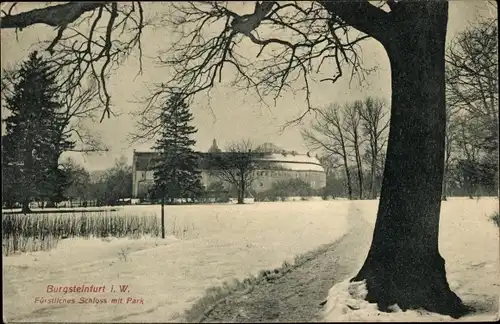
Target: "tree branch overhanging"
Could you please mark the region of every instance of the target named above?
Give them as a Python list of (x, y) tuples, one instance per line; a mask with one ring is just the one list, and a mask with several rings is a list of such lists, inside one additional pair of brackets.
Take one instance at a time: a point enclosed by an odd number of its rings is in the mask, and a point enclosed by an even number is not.
[[(298, 120), (308, 112), (315, 109), (311, 101), (311, 85), (315, 82), (327, 81), (334, 82), (344, 75), (346, 67), (351, 68), (351, 78), (357, 74), (361, 80), (371, 70), (362, 68), (362, 62), (358, 54), (359, 44), (370, 36), (355, 33), (343, 21), (333, 20), (327, 10), (317, 2), (305, 3), (297, 2), (282, 4), (278, 2), (257, 2), (252, 14), (241, 15), (217, 3), (183, 3), (172, 4), (173, 8), (172, 18), (168, 23), (173, 27), (173, 34), (179, 35), (171, 48), (159, 56), (159, 63), (172, 69), (174, 75), (166, 82), (157, 85), (150, 97), (145, 100), (146, 107), (142, 116), (144, 126), (150, 123), (161, 107), (162, 102), (173, 92), (182, 93), (185, 100), (191, 100), (195, 95), (203, 93), (209, 96), (211, 90), (220, 83), (245, 91), (253, 91), (261, 103), (268, 106), (268, 100), (273, 100), (275, 104), (285, 92), (302, 92), (307, 110)], [(242, 48), (255, 50), (255, 56)], [(273, 32), (272, 38), (261, 36)]]
[[(390, 14), (379, 8), (364, 0), (354, 1), (346, 1), (337, 0), (333, 1), (319, 1), (323, 7), (328, 10), (334, 20), (339, 18), (351, 26), (364, 33), (382, 42), (385, 42), (386, 36), (386, 32), (388, 28)], [(397, 6), (394, 1), (390, 1), (388, 4), (392, 10)]]
[[(376, 31), (368, 31), (364, 25), (369, 20), (378, 22), (374, 26), (381, 27), (388, 14), (367, 2), (342, 3), (338, 2), (283, 3), (272, 1), (256, 1), (252, 14), (239, 14), (220, 2), (186, 2), (169, 4), (175, 10), (163, 19), (181, 33), (179, 39), (160, 62), (172, 68), (175, 74), (170, 80), (159, 85), (147, 102), (145, 111), (153, 112), (169, 93), (180, 92), (189, 100), (198, 93), (208, 93), (218, 83), (225, 81), (230, 85), (245, 91), (253, 90), (263, 104), (267, 105), (267, 99), (278, 100), (284, 92), (303, 92), (308, 111), (313, 109), (310, 98), (310, 87), (313, 82), (327, 81), (336, 82), (345, 72), (345, 66), (351, 66), (351, 79), (355, 74), (362, 78), (370, 70), (364, 70), (358, 54), (358, 43), (370, 36), (364, 35), (353, 36), (349, 24), (370, 35), (375, 35)], [(107, 76), (134, 51), (138, 51), (140, 66), (142, 70), (141, 33), (146, 24), (141, 2), (122, 3), (112, 2), (71, 2), (15, 14), (3, 12), (1, 28), (21, 28), (39, 23), (58, 28), (55, 37), (45, 45), (53, 61), (58, 63), (59, 68), (68, 72), (68, 83), (78, 86), (89, 78), (98, 84), (99, 91), (98, 96), (104, 107), (101, 119), (112, 114), (111, 107), (112, 103), (107, 84)], [(257, 60), (240, 50), (242, 44), (249, 41), (255, 45)], [(232, 81), (224, 78), (225, 72), (231, 69), (236, 72)], [(208, 27), (220, 26), (218, 34), (211, 33)], [(265, 38), (260, 35), (271, 31), (276, 37)], [(80, 26), (85, 23), (87, 32), (82, 32)], [(333, 70), (326, 73), (327, 64)], [(126, 41), (121, 38), (130, 36)]]
[(103, 110), (100, 121), (113, 114), (111, 96), (107, 85), (109, 75), (131, 54), (138, 52), (139, 68), (139, 74), (142, 73), (142, 53), (141, 38), (143, 29), (151, 23), (145, 20), (141, 2), (120, 3), (119, 2), (73, 2), (61, 4), (14, 14), (3, 11), (0, 23), (1, 28), (13, 28), (20, 29), (36, 24), (43, 24), (57, 28), (56, 34), (52, 40), (40, 42), (37, 49), (43, 49), (50, 53), (48, 60), (52, 62), (58, 73), (63, 73), (67, 79), (60, 86), (65, 89), (75, 87), (86, 87), (89, 82), (96, 82), (98, 90), (97, 96), (102, 104)]
[(0, 19), (0, 28), (17, 28), (21, 29), (37, 24), (45, 24), (54, 27), (65, 27), (69, 24), (75, 21), (86, 12), (93, 11), (107, 3), (102, 1), (98, 1), (94, 2), (72, 2), (48, 7), (40, 9), (36, 9), (12, 15), (11, 12), (7, 13), (3, 12), (5, 14)]

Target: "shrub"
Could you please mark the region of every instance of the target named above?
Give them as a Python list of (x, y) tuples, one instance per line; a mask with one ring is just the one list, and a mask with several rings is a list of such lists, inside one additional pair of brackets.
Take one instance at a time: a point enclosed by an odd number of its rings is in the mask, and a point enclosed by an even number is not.
[(222, 182), (221, 181), (217, 181), (212, 183), (211, 183), (205, 191), (204, 196), (206, 200), (210, 200), (210, 198), (213, 198), (213, 201), (217, 203), (228, 203), (230, 200), (230, 194), (225, 188)]
[(143, 235), (160, 236), (160, 218), (153, 215), (121, 215), (116, 212), (105, 211), (101, 212), (84, 212), (79, 213), (35, 214), (8, 214), (2, 215), (2, 234), (3, 254), (10, 254), (18, 251), (22, 252), (42, 250), (46, 250), (54, 247), (59, 239), (74, 237), (106, 237), (110, 236), (119, 237), (136, 237)]
[(498, 211), (494, 212), (490, 217), (490, 220), (494, 222), (493, 223), (497, 226), (500, 227), (500, 213)]
[(309, 184), (304, 181), (300, 179), (292, 179), (285, 181), (281, 181), (274, 183), (271, 189), (262, 192), (256, 195), (256, 199), (259, 201), (276, 201), (279, 199), (285, 201), (287, 197), (297, 196), (304, 197), (309, 197), (317, 195), (317, 193)]

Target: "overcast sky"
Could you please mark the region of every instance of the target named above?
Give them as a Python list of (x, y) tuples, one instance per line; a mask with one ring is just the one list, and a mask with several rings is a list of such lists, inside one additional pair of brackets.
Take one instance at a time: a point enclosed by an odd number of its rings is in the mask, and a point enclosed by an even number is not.
[[(210, 110), (202, 99), (190, 108), (195, 116), (194, 124), (198, 129), (196, 150), (207, 151), (215, 137), (221, 149), (230, 141), (246, 138), (253, 140), (257, 144), (271, 142), (287, 150), (294, 150), (305, 153), (307, 149), (300, 135), (300, 126), (288, 128), (281, 135), (280, 130), (284, 123), (296, 117), (305, 110), (304, 96), (300, 95), (296, 97), (288, 96), (278, 101), (275, 106), (265, 107), (258, 103), (253, 96), (225, 87), (218, 87), (211, 93)], [(117, 73), (111, 79), (111, 93), (114, 110), (122, 115), (112, 118), (92, 126), (109, 148), (109, 152), (98, 155), (84, 155), (77, 153), (68, 154), (89, 170), (101, 170), (112, 166), (116, 158), (124, 154), (131, 162), (132, 150), (148, 150), (151, 144), (135, 145), (130, 146), (127, 140), (127, 134), (134, 130), (134, 122), (129, 113), (142, 108), (135, 101), (137, 97), (145, 97), (148, 93), (146, 85), (156, 82), (165, 81), (165, 70), (156, 66), (150, 57), (155, 56), (157, 49), (167, 49), (170, 41), (168, 34), (159, 30), (155, 31), (147, 30), (142, 39), (144, 58), (144, 75), (135, 78), (138, 70), (138, 62), (133, 59), (122, 65)], [(368, 76), (366, 81), (361, 85), (357, 82), (349, 83), (349, 78), (343, 78), (335, 84), (327, 83), (320, 83), (311, 85), (313, 105), (322, 106), (335, 101), (344, 102), (363, 98), (367, 95), (390, 99), (390, 72), (388, 59), (382, 46), (375, 41), (371, 40), (363, 43), (362, 57), (366, 67), (377, 67), (377, 71)], [(1, 69), (12, 67), (28, 55), (30, 46), (38, 40), (55, 36), (54, 30), (38, 24), (18, 33), (18, 42), (12, 30), (1, 30)], [(447, 41), (451, 40), (459, 31), (464, 29), (480, 16), (489, 15), (496, 15), (496, 10), (488, 10), (488, 6), (482, 0), (450, 1)], [(33, 3), (22, 3), (19, 10), (26, 10)], [(155, 13), (162, 9), (154, 8)], [(1, 7), (9, 5), (3, 2)], [(239, 5), (244, 9), (249, 6)], [(146, 3), (149, 8), (152, 3)]]

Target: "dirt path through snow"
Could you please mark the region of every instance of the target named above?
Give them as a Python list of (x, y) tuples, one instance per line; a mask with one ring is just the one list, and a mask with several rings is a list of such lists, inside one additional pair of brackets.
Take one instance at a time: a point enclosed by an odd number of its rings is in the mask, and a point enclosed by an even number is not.
[(364, 220), (360, 210), (351, 205), (348, 215), (349, 227), (347, 234), (337, 241), (322, 247), (306, 254), (310, 260), (271, 282), (264, 281), (257, 284), (251, 292), (246, 294), (234, 294), (217, 303), (215, 307), (211, 307), (209, 311), (192, 309), (186, 313), (185, 320), (189, 322), (301, 322), (322, 321), (320, 315), (322, 308), (319, 304), (326, 299), (329, 289), (336, 283), (345, 279), (359, 269), (363, 262), (369, 247), (374, 226)]

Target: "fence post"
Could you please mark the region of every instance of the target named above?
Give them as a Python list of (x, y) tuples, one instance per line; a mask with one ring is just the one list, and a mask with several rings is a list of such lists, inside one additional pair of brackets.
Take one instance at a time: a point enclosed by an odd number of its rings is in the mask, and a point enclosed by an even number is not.
[(164, 198), (162, 198), (161, 203), (161, 227), (162, 239), (165, 239), (165, 229), (164, 212)]

